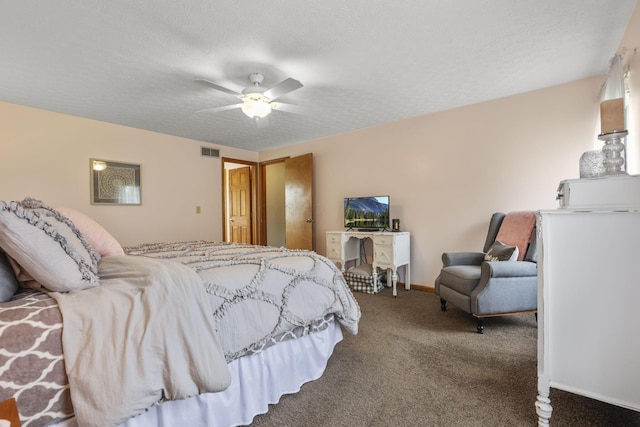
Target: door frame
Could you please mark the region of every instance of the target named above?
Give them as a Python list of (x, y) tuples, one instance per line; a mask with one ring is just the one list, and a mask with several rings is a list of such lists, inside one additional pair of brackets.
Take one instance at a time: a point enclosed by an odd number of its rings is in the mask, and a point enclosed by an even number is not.
[(227, 232), (229, 227), (228, 222), (228, 183), (225, 163), (232, 163), (245, 165), (250, 167), (251, 193), (251, 205), (250, 209), (251, 221), (251, 243), (257, 245), (267, 245), (266, 226), (266, 166), (283, 162), (292, 157), (288, 156), (262, 162), (255, 162), (225, 157), (221, 158), (222, 166), (221, 170), (222, 176), (222, 231), (223, 241), (228, 241)]
[(258, 205), (258, 167), (259, 163), (255, 162), (231, 158), (225, 157), (221, 157), (222, 167), (222, 235), (224, 243), (228, 241), (228, 208), (228, 185), (226, 163), (232, 163), (245, 165), (250, 167), (250, 178), (251, 192), (250, 201), (251, 199), (250, 214), (251, 217), (250, 222), (250, 240), (252, 244), (258, 244), (259, 227), (258, 226), (258, 216), (256, 213), (256, 208)]

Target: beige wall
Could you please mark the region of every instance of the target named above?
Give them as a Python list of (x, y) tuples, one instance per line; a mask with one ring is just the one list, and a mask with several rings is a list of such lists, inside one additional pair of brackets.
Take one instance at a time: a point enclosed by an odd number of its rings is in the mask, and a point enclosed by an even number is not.
[[(0, 102), (0, 200), (20, 200), (26, 196), (38, 198), (51, 205), (73, 207), (92, 217), (106, 228), (124, 245), (149, 242), (202, 239), (222, 240), (222, 226), (221, 163), (220, 158), (200, 157), (200, 145), (221, 149), (221, 156), (257, 161), (258, 153), (204, 143), (182, 138)], [(90, 204), (89, 183), (89, 158), (95, 158), (141, 164), (142, 206), (99, 206)], [(195, 214), (195, 206), (201, 206), (201, 214)]]
[(260, 153), (260, 161), (312, 152), (314, 156), (315, 199), (314, 204), (316, 250), (325, 254), (325, 231), (343, 229), (342, 206), (344, 197), (389, 194), (391, 198), (391, 218), (400, 218), (402, 229), (411, 232), (411, 280), (413, 284), (431, 286), (441, 266), (440, 256), (443, 251), (481, 250), (490, 214), (497, 211), (552, 209), (557, 207), (556, 192), (559, 181), (579, 177), (579, 158), (583, 152), (592, 149), (596, 136), (599, 91), (604, 80), (602, 76), (512, 97), (423, 116)]

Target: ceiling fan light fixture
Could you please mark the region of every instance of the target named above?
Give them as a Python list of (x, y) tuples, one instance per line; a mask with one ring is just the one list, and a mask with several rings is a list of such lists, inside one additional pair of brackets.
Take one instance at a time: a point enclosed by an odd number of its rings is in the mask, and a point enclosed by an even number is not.
[(272, 107), (263, 95), (256, 93), (246, 95), (242, 104), (241, 109), (245, 115), (251, 118), (263, 118), (267, 116), (272, 111)]
[[(219, 85), (207, 80), (201, 79), (197, 80), (216, 90), (235, 96), (242, 101), (239, 103), (197, 111), (198, 113), (207, 111), (218, 112), (239, 108), (247, 116), (255, 120), (263, 118), (269, 115), (271, 111), (280, 107), (280, 105), (287, 106), (287, 104), (281, 104), (275, 101), (281, 97), (303, 86), (299, 81), (291, 78), (286, 79), (268, 89), (261, 86), (264, 76), (259, 73), (253, 73), (249, 75), (249, 79), (251, 86), (245, 88), (240, 92), (235, 91)], [(291, 110), (288, 106), (281, 111), (296, 112)]]

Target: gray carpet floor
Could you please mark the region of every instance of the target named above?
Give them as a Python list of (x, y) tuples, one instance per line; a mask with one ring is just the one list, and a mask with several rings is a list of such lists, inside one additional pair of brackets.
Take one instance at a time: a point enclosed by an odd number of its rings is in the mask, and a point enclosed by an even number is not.
[[(346, 333), (343, 341), (337, 345), (322, 378), (304, 385), (299, 393), (283, 396), (278, 404), (270, 406), (269, 412), (254, 419), (253, 426), (315, 426), (363, 426), (536, 426), (537, 420), (534, 404), (537, 394), (537, 331), (535, 317), (531, 315), (510, 316), (485, 319), (485, 335), (475, 333), (475, 318), (453, 307), (441, 313), (438, 296), (428, 292), (399, 290), (398, 298), (392, 298), (390, 289), (385, 288), (381, 293), (374, 295), (354, 293), (363, 311), (359, 334), (355, 337)], [(552, 388), (550, 397), (553, 409), (552, 426), (640, 426), (640, 413)]]

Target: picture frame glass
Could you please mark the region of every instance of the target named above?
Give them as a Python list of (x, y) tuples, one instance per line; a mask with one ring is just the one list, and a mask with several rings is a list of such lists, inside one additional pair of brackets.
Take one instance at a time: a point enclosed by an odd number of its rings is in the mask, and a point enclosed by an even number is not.
[(136, 164), (95, 159), (90, 159), (91, 186), (91, 204), (130, 205), (141, 205), (141, 186), (140, 165)]

